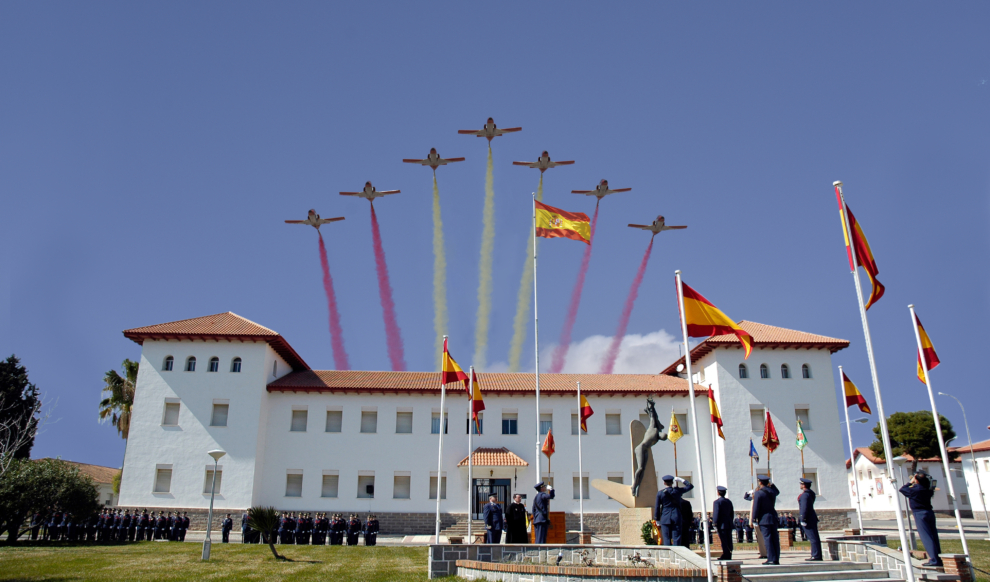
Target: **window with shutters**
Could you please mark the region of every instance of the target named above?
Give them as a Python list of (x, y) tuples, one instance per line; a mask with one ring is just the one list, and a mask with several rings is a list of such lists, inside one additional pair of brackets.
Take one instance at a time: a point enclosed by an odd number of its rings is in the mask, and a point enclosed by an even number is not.
[(362, 411), (361, 416), (361, 422), (360, 433), (377, 433), (377, 411)]
[(172, 474), (172, 465), (159, 465), (156, 469), (156, 475), (154, 487), (154, 493), (169, 493)]
[(374, 498), (374, 493), (375, 477), (372, 475), (358, 475), (358, 487), (357, 498)]
[(543, 473), (542, 479), (541, 480), (546, 484), (552, 487), (554, 487), (554, 478), (552, 473)]
[[(429, 489), (430, 493), (429, 498), (435, 500), (437, 496), (437, 478), (435, 472), (430, 478)], [(447, 495), (447, 477), (443, 476), (441, 480), (441, 499), (446, 499)]]
[(287, 473), (286, 478), (286, 482), (285, 497), (302, 497), (302, 491), (303, 475), (301, 471), (297, 472)]
[(397, 412), (396, 419), (396, 427), (395, 432), (398, 434), (411, 434), (413, 425), (413, 412)]
[(186, 361), (185, 372), (194, 372), (196, 367), (196, 357), (189, 356)]
[(411, 479), (409, 474), (396, 474), (393, 478), (393, 499), (410, 499)]
[(242, 359), (239, 357), (237, 357), (232, 360), (231, 367), (231, 373), (240, 373), (242, 366)]
[(342, 410), (328, 410), (326, 414), (326, 419), (325, 432), (332, 433), (340, 433), (342, 426)]
[(802, 478), (808, 479), (812, 481), (811, 486), (812, 490), (814, 490), (818, 496), (822, 496), (823, 492), (819, 489), (819, 485), (817, 475), (817, 470), (814, 468), (805, 468), (802, 474)]
[(589, 499), (589, 480), (588, 476), (580, 477), (576, 473), (572, 478), (573, 494), (572, 498), (576, 500), (583, 497), (583, 499)]
[[(763, 434), (764, 429), (765, 419), (764, 410), (761, 408), (751, 408), (750, 414), (751, 418), (751, 431)], [(684, 425), (681, 425), (682, 429), (685, 428)]]
[(337, 498), (338, 494), (339, 474), (324, 474), (322, 481), (321, 497), (326, 498)]
[(747, 379), (748, 377), (748, 370), (746, 365), (741, 363), (738, 368), (738, 375), (740, 379)]
[(209, 361), (208, 368), (208, 372), (214, 373), (219, 371), (219, 357), (212, 357)]
[(961, 504), (965, 506), (969, 506), (970, 505), (968, 495), (964, 493), (962, 493), (958, 496), (960, 497)]
[[(571, 435), (577, 435), (580, 424), (580, 417), (578, 413), (571, 413)], [(582, 435), (587, 435), (587, 430), (582, 431)]]
[(622, 435), (621, 426), (621, 414), (607, 414), (605, 415), (606, 427), (606, 435)]
[(541, 413), (539, 416), (539, 422), (540, 426), (539, 429), (541, 435), (545, 435), (549, 433), (552, 428), (552, 413)]
[(624, 483), (624, 478), (622, 473), (607, 473), (607, 479), (608, 481), (620, 484)]
[(177, 399), (166, 399), (163, 415), (162, 425), (167, 426), (177, 426), (179, 420), (180, 404)]
[[(206, 469), (206, 472), (204, 481), (203, 494), (209, 495), (211, 492), (211, 485), (213, 485), (214, 468), (212, 467)], [(216, 482), (213, 490), (214, 494), (220, 494), (221, 490), (222, 474), (222, 468), (218, 468), (216, 472)]]
[(810, 421), (810, 412), (808, 408), (804, 407), (795, 408), (795, 414), (796, 420), (801, 421), (802, 426), (804, 430), (810, 430), (812, 427)]
[(790, 378), (790, 374), (789, 367), (787, 364), (782, 364), (781, 367), (781, 378), (784, 379), (788, 379)]
[(812, 378), (810, 365), (806, 364), (802, 364), (802, 378), (805, 379), (810, 379)]
[(675, 413), (674, 415), (676, 419), (681, 430), (681, 434), (686, 435), (690, 434), (690, 429), (686, 414)]
[(502, 412), (502, 435), (513, 435), (518, 434), (518, 413), (506, 413)]
[(229, 403), (220, 403), (214, 402), (212, 412), (210, 426), (217, 427), (226, 427), (228, 419)]
[(165, 371), (173, 371), (174, 360), (173, 356), (169, 355), (164, 359), (162, 370)]
[(308, 410), (292, 410), (290, 432), (307, 432), (308, 414)]
[[(440, 427), (441, 421), (439, 412), (433, 412), (431, 419), (431, 434), (440, 434)], [(448, 433), (447, 419), (447, 415), (448, 414), (444, 413), (443, 417), (443, 421), (444, 434)]]
[(760, 373), (761, 379), (769, 379), (770, 377), (769, 367), (765, 364), (761, 364), (760, 367)]

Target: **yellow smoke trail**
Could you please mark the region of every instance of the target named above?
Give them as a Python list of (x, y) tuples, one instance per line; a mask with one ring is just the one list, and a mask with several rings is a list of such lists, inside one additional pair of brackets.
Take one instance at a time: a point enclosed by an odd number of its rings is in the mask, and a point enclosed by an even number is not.
[(473, 364), (478, 370), (484, 370), (486, 366), (486, 356), (491, 308), (492, 278), (492, 268), (494, 241), (494, 203), (493, 164), (491, 148), (489, 148), (485, 184), (485, 200), (483, 214), (483, 223), (482, 240), (479, 264), (478, 306), (476, 325), (475, 350)]
[(433, 278), (435, 311), (434, 324), (436, 334), (435, 353), (438, 358), (438, 367), (442, 362), (443, 336), (448, 330), (448, 318), (446, 288), (446, 262), (440, 201), (439, 193), (436, 178), (434, 174), (433, 183), (433, 224), (434, 280)]
[[(517, 298), (517, 309), (514, 321), (514, 330), (509, 352), (509, 372), (519, 372), (521, 354), (527, 328), (534, 273), (532, 263), (535, 238), (535, 233), (531, 225), (526, 250), (527, 256), (524, 266)], [(541, 173), (537, 194), (537, 200), (542, 202), (543, 186), (543, 177)]]

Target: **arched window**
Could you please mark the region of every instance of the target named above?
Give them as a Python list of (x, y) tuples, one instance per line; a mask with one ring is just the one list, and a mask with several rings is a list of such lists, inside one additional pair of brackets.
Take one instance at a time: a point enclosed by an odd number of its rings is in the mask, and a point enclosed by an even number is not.
[(241, 358), (237, 357), (233, 359), (231, 366), (231, 372), (236, 373), (241, 372), (241, 366), (242, 362)]
[(209, 361), (208, 372), (218, 372), (219, 368), (219, 357), (212, 357)]
[(781, 367), (781, 377), (784, 379), (789, 379), (790, 377), (789, 368), (787, 364), (782, 364)]
[(811, 370), (809, 365), (807, 364), (803, 364), (802, 367), (802, 378), (806, 379), (810, 379), (812, 377), (811, 374)]
[(744, 379), (748, 378), (748, 370), (745, 364), (741, 363), (740, 362), (738, 370), (739, 376), (740, 379)]
[(196, 358), (191, 356), (186, 359), (185, 371), (190, 372), (194, 372), (196, 365)]
[(770, 378), (769, 367), (765, 364), (761, 364), (760, 367), (760, 376), (762, 379), (766, 379)]
[(169, 355), (164, 360), (162, 370), (165, 371), (172, 371), (174, 363), (174, 358)]

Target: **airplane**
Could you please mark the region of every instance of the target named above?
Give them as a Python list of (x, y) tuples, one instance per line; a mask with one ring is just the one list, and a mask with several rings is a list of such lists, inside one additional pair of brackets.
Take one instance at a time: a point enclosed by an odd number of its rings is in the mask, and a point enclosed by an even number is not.
[(599, 202), (604, 196), (615, 193), (631, 191), (631, 188), (609, 189), (608, 180), (602, 179), (595, 189), (590, 191), (572, 190), (572, 193), (592, 196), (591, 195), (598, 197)]
[(318, 215), (314, 209), (309, 209), (307, 220), (285, 220), (285, 223), (290, 224), (304, 224), (312, 226), (319, 231), (321, 225), (332, 222), (341, 221), (345, 219), (344, 217), (339, 217), (322, 219), (319, 214)]
[(521, 131), (522, 127), (499, 129), (496, 125), (493, 118), (489, 117), (484, 127), (480, 130), (458, 130), (458, 134), (462, 134), (473, 135), (479, 137), (486, 137), (490, 143), (493, 138), (511, 132)]
[(367, 200), (372, 201), (376, 198), (386, 195), (400, 193), (400, 190), (395, 190), (377, 191), (372, 185), (370, 181), (368, 181), (361, 192), (340, 192), (340, 195), (349, 196), (355, 196), (367, 199)]
[(654, 236), (664, 230), (681, 229), (686, 229), (688, 226), (670, 226), (665, 224), (665, 219), (661, 214), (649, 225), (628, 224), (629, 227), (636, 228), (652, 232)]
[(574, 163), (574, 161), (559, 161), (555, 162), (551, 160), (547, 151), (543, 151), (541, 155), (536, 162), (513, 162), (513, 165), (526, 166), (526, 167), (540, 169), (541, 175), (547, 169), (562, 165), (569, 165)]
[(464, 157), (444, 159), (439, 156), (435, 148), (431, 148), (430, 152), (426, 159), (403, 159), (403, 163), (416, 163), (425, 166), (431, 167), (434, 171), (440, 166), (450, 163), (464, 161)]

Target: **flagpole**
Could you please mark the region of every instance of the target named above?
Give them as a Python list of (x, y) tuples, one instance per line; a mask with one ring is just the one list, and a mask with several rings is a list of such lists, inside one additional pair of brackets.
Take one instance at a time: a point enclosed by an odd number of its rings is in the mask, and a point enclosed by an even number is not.
[(535, 444), (536, 456), (535, 466), (536, 474), (536, 482), (542, 481), (541, 465), (540, 418), (540, 409), (539, 405), (540, 399), (539, 356), (538, 323), (537, 276), (537, 237), (535, 236), (536, 226), (536, 194), (533, 192), (533, 282), (534, 304), (534, 333), (535, 355), (535, 393), (536, 415), (536, 446)]
[[(441, 523), (440, 512), (442, 492), (442, 485), (443, 445), (443, 438), (445, 430), (445, 386), (443, 372), (441, 369), (441, 395), (440, 418), (439, 441), (437, 484), (437, 489), (436, 496), (437, 500), (436, 507), (435, 540), (435, 544), (440, 545), (440, 527)], [(448, 335), (443, 335), (445, 347)]]
[[(674, 462), (675, 470), (674, 475), (679, 477), (677, 466), (677, 452), (676, 441), (672, 443), (674, 448)], [(672, 408), (671, 417), (676, 420), (674, 413), (673, 406)], [(679, 429), (681, 434), (682, 434), (682, 429)]]
[[(850, 452), (850, 463), (853, 476), (857, 508), (857, 516), (861, 535), (865, 534), (864, 533), (859, 485), (859, 480), (857, 476), (855, 464), (855, 453), (852, 442), (851, 433), (851, 426), (848, 411), (848, 406), (846, 402), (844, 408), (847, 430), (847, 435)], [(840, 373), (839, 378), (843, 388), (843, 401), (845, 397), (845, 387), (844, 374), (841, 364), (838, 368)]]
[[(750, 460), (751, 470), (751, 489), (755, 491), (754, 472), (754, 467), (753, 458), (751, 454), (749, 456)], [(751, 448), (752, 446), (752, 439), (751, 441)]]
[[(878, 416), (881, 427), (881, 439), (884, 450), (884, 456), (888, 464), (888, 478), (892, 484), (896, 482), (890, 464), (894, 458), (888, 430), (887, 421), (883, 407), (867, 315), (865, 308), (858, 269), (859, 265), (854, 246), (853, 234), (850, 229), (847, 207), (844, 198), (841, 180), (833, 183), (840, 201), (844, 232), (852, 264), (852, 271), (857, 298), (857, 304), (860, 312), (864, 333), (865, 342), (878, 409)], [(895, 514), (903, 557), (907, 582), (915, 582), (915, 577), (901, 509), (901, 497), (895, 493), (894, 497), (896, 510)]]
[[(772, 478), (771, 471), (771, 466), (770, 459), (772, 452), (771, 448), (765, 444), (764, 445), (767, 450), (767, 459), (768, 463), (767, 472), (767, 476)], [(769, 418), (769, 412), (768, 407), (764, 407), (764, 424), (765, 422), (764, 432), (766, 435), (766, 423)], [(769, 443), (769, 438), (767, 438), (767, 439)]]
[(578, 416), (579, 420), (578, 433), (579, 478), (579, 501), (580, 523), (580, 531), (583, 537), (584, 528), (583, 493), (583, 465), (581, 439), (581, 424), (580, 422), (582, 414), (581, 401), (581, 384), (579, 380), (577, 384), (578, 410)]
[(920, 365), (922, 366), (929, 397), (940, 448), (944, 474), (948, 483), (949, 492), (960, 536), (963, 553), (970, 557), (953, 482), (949, 467), (949, 461), (939, 417), (934, 399), (927, 360), (923, 354), (923, 349), (918, 324), (918, 319), (915, 313), (913, 303), (908, 308), (909, 309), (918, 347)]
[(468, 482), (467, 486), (468, 492), (467, 498), (468, 506), (467, 543), (473, 543), (472, 532), (473, 510), (473, 443), (473, 431), (471, 425), (471, 421), (473, 417), (473, 395), (474, 367), (470, 365), (469, 372), (469, 388), (468, 415)]
[(711, 423), (712, 433), (713, 457), (713, 466), (714, 482), (717, 487), (718, 484), (717, 456), (716, 425), (713, 423)]
[[(691, 409), (691, 418), (698, 469), (700, 497), (703, 518), (705, 516), (706, 500), (706, 492), (700, 440), (695, 402), (695, 391), (691, 369), (691, 357), (688, 342), (688, 337), (683, 295), (683, 289), (680, 270), (675, 270), (675, 276), (685, 356), (685, 366), (689, 387), (689, 394)], [(708, 582), (713, 582), (711, 551), (709, 540), (709, 534), (708, 519), (701, 519), (704, 530), (705, 555), (707, 568), (707, 576)]]

